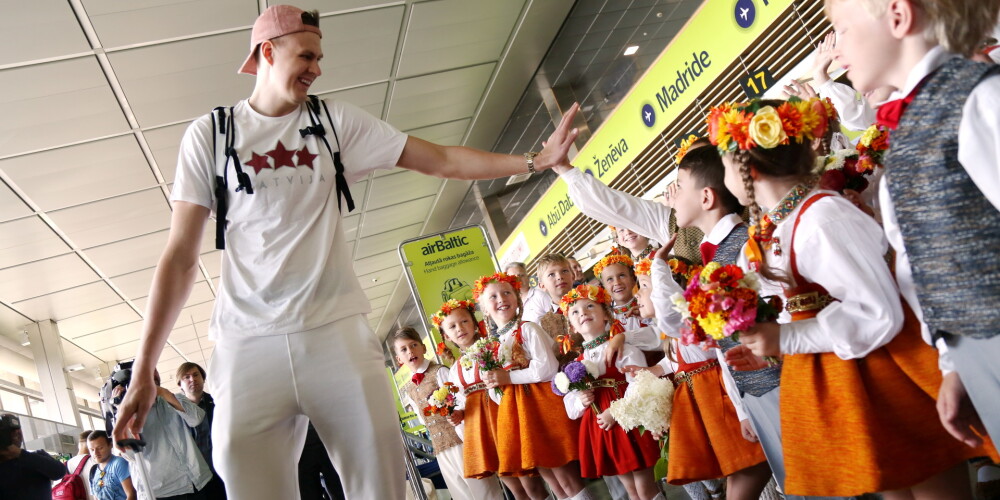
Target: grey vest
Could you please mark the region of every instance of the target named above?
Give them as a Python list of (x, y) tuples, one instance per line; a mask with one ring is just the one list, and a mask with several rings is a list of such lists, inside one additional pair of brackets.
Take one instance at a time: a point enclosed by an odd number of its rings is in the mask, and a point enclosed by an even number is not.
[[(744, 371), (730, 370), (737, 387), (742, 394), (748, 394), (758, 397), (778, 387), (780, 380), (781, 367), (780, 363), (776, 365), (753, 371)], [(712, 260), (724, 265), (731, 264), (735, 265), (748, 237), (746, 226), (741, 224), (735, 227), (720, 243)], [(738, 345), (738, 342), (725, 338), (717, 341), (721, 350), (725, 352)]]
[(961, 58), (952, 58), (928, 78), (900, 120), (898, 129), (891, 133), (891, 148), (886, 158), (886, 177), (925, 321), (935, 338), (950, 334), (981, 338), (993, 337), (1000, 332), (1000, 214), (974, 183), (958, 159), (958, 137), (964, 103), (976, 85), (986, 76), (1000, 73), (1000, 67), (974, 62)]

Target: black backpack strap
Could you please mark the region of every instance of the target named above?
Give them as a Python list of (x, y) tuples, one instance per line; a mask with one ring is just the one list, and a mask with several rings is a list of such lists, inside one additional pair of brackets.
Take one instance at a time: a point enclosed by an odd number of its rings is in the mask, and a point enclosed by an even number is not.
[(217, 107), (212, 115), (213, 127), (213, 151), (217, 159), (219, 154), (216, 142), (216, 138), (220, 135), (224, 137), (224, 151), (225, 159), (220, 176), (217, 171), (215, 193), (217, 201), (216, 214), (217, 218), (216, 233), (216, 248), (220, 250), (225, 249), (225, 230), (227, 226), (228, 202), (228, 168), (230, 160), (232, 160), (236, 173), (238, 185), (236, 192), (244, 191), (247, 195), (252, 195), (254, 191), (249, 177), (244, 170), (234, 147), (236, 131), (235, 126), (233, 108)]
[[(341, 160), (341, 144), (326, 103), (314, 95), (310, 95), (307, 105), (312, 126), (300, 130), (301, 136), (316, 135), (325, 145), (333, 160), (335, 168), (335, 181), (338, 203), (340, 208), (342, 199), (346, 201), (349, 213), (355, 209), (355, 204), (344, 174), (345, 168)], [(321, 122), (320, 104), (321, 102), (338, 147), (338, 152), (333, 152), (331, 146), (326, 137), (325, 128)]]

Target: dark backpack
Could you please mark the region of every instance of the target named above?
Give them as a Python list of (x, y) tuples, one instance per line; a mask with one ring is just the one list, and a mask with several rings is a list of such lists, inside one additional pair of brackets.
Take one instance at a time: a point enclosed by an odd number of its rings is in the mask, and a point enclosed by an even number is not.
[[(236, 174), (237, 186), (234, 191), (252, 195), (254, 191), (249, 175), (245, 173), (234, 146), (236, 133), (232, 107), (216, 107), (211, 115), (213, 124), (213, 149), (216, 159), (216, 165), (222, 163), (221, 175), (216, 171), (215, 183), (216, 207), (216, 249), (225, 250), (225, 232), (227, 221), (229, 188), (228, 177), (229, 165), (232, 161)], [(314, 95), (308, 95), (307, 108), (312, 125), (298, 131), (302, 136), (315, 135), (323, 142), (333, 161), (335, 168), (335, 184), (339, 207), (342, 199), (346, 202), (349, 213), (356, 208), (344, 174), (345, 168), (341, 160), (341, 147), (338, 136), (326, 103)], [(322, 122), (324, 112), (338, 147), (338, 151), (334, 152), (326, 137), (326, 128)], [(218, 138), (222, 138), (223, 146), (221, 152), (218, 147)]]
[(87, 490), (83, 479), (81, 473), (91, 456), (86, 456), (80, 463), (73, 472), (64, 476), (59, 483), (54, 486), (52, 490), (52, 500), (87, 500)]

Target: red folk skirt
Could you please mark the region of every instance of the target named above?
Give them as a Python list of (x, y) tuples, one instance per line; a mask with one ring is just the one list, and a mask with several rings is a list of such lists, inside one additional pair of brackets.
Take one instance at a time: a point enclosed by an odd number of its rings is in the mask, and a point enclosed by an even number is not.
[[(585, 478), (598, 478), (604, 476), (615, 476), (653, 467), (659, 459), (660, 453), (659, 445), (648, 432), (642, 433), (636, 428), (626, 433), (620, 425), (616, 425), (611, 429), (606, 431), (600, 428), (597, 422), (597, 415), (589, 406), (581, 418), (579, 437), (579, 452), (581, 468), (581, 475)], [(625, 376), (618, 370), (614, 363), (610, 363), (604, 377), (597, 381), (598, 387), (594, 388), (595, 404), (600, 411), (606, 410), (614, 400), (621, 398), (627, 388)]]

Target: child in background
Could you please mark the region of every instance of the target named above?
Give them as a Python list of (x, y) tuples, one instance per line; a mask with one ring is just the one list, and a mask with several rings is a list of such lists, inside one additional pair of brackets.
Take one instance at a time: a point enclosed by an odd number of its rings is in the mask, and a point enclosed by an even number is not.
[(602, 286), (608, 291), (613, 301), (612, 311), (613, 319), (611, 330), (612, 337), (625, 332), (625, 341), (643, 351), (659, 351), (661, 347), (661, 339), (651, 326), (651, 323), (640, 316), (635, 298), (636, 280), (633, 268), (633, 260), (629, 257), (614, 250), (594, 265), (594, 275), (600, 277)]
[[(591, 499), (580, 476), (578, 449), (575, 442), (578, 432), (578, 423), (567, 418), (561, 399), (552, 392), (549, 383), (559, 368), (551, 339), (536, 324), (520, 321), (521, 306), (515, 279), (502, 272), (476, 280), (473, 292), (490, 330), (500, 340), (502, 352), (509, 353), (505, 369), (496, 369), (483, 374), (483, 379), (489, 389), (500, 388), (504, 391), (499, 406), (497, 423), (498, 473), (507, 485), (513, 483), (507, 476), (527, 474), (537, 470), (557, 498)], [(532, 483), (528, 477), (517, 478), (530, 498), (541, 500), (547, 496), (539, 483)]]
[(484, 488), (473, 488), (471, 483), (480, 483), (477, 479), (465, 479), (463, 461), (464, 452), (462, 440), (447, 417), (435, 414), (424, 416), (422, 409), (427, 406), (429, 395), (449, 381), (449, 369), (425, 358), (426, 349), (417, 331), (409, 326), (397, 330), (392, 337), (393, 348), (396, 360), (402, 366), (408, 367), (412, 375), (411, 380), (400, 388), (401, 403), (415, 412), (419, 420), (426, 428), (432, 443), (435, 457), (450, 494), (453, 498), (473, 500), (483, 498), (479, 493), (488, 490)]
[(944, 378), (937, 401), (940, 418), (951, 434), (972, 447), (982, 442), (975, 429), (988, 432), (995, 443), (1000, 437), (1000, 313), (1000, 268), (993, 249), (1000, 247), (1000, 153), (997, 148), (1000, 135), (1000, 70), (997, 66), (970, 61), (958, 56), (972, 54), (995, 26), (999, 2), (995, 0), (933, 0), (890, 2), (886, 0), (829, 0), (825, 10), (839, 38), (834, 55), (859, 90), (866, 91), (882, 86), (898, 87), (895, 99), (878, 110), (879, 121), (892, 128), (890, 150), (885, 159), (886, 179), (879, 192), (885, 232), (896, 253), (896, 277), (905, 300), (926, 325), (924, 339), (938, 347)]
[(541, 327), (555, 343), (554, 352), (561, 362), (567, 356), (575, 358), (578, 353), (580, 340), (579, 335), (573, 333), (568, 321), (559, 308), (560, 298), (573, 287), (575, 272), (569, 259), (557, 254), (548, 254), (539, 258), (537, 264), (538, 285), (537, 289), (541, 292), (532, 296), (524, 304), (524, 313), (521, 320), (534, 323)]
[(626, 250), (623, 253), (636, 260), (640, 260), (651, 256), (653, 251), (658, 247), (653, 244), (648, 237), (642, 235), (626, 227), (621, 227), (609, 226), (613, 234), (613, 240), (617, 242), (620, 249)]
[(645, 366), (644, 356), (637, 348), (626, 345), (612, 363), (604, 363), (604, 350), (607, 346), (612, 320), (610, 308), (611, 298), (606, 290), (597, 286), (580, 285), (565, 295), (560, 308), (585, 340), (579, 361), (587, 360), (597, 365), (596, 381), (591, 382), (592, 389), (568, 392), (564, 397), (565, 410), (571, 419), (580, 419), (579, 448), (582, 476), (590, 478), (618, 476), (632, 500), (664, 499), (654, 482), (653, 467), (659, 459), (659, 446), (648, 433), (644, 434), (637, 429), (626, 432), (616, 423), (609, 409), (611, 402), (623, 396), (628, 384), (622, 368), (627, 365)]
[[(758, 223), (750, 249), (761, 249), (760, 275), (783, 284), (792, 323), (761, 323), (741, 333), (740, 341), (759, 356), (784, 356), (781, 379), (781, 432), (786, 470), (785, 492), (796, 495), (849, 496), (882, 490), (884, 498), (969, 498), (966, 460), (982, 452), (953, 441), (938, 421), (934, 401), (940, 382), (932, 350), (922, 343), (912, 321), (906, 323), (895, 282), (882, 257), (888, 247), (878, 224), (848, 201), (830, 192), (813, 191), (808, 184), (815, 157), (809, 146), (816, 111), (824, 106), (818, 99), (803, 102), (761, 101), (719, 106), (708, 115), (711, 138), (723, 154), (726, 187), (744, 204), (749, 206)], [(761, 218), (759, 206), (774, 207)]]

